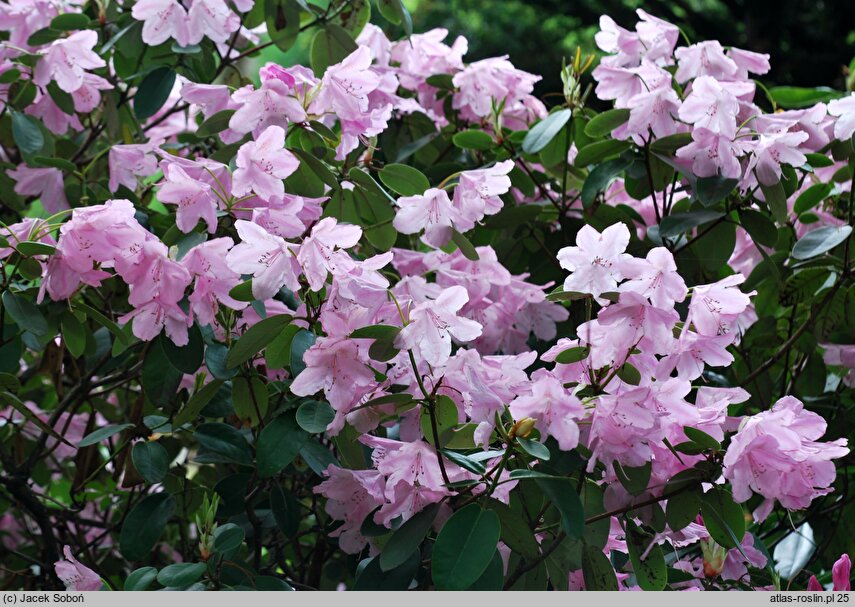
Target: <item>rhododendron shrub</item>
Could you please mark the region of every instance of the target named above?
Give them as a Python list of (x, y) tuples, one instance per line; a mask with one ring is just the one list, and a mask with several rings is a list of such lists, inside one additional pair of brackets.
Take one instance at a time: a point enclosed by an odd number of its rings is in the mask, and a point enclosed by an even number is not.
[[(400, 1), (334, 0), (325, 8), (294, 0), (145, 0), (83, 4), (18, 0), (0, 5), (0, 150), (0, 264), (0, 583), (12, 589), (690, 590), (849, 589), (855, 517), (849, 486), (855, 481), (848, 441), (855, 419), (855, 287), (852, 250), (855, 93), (760, 85), (771, 57), (709, 41), (688, 41), (676, 26), (640, 10), (635, 24), (601, 18), (597, 58), (570, 57), (562, 71), (563, 90), (540, 99), (532, 94), (540, 76), (516, 69), (510, 57), (467, 60), (467, 42), (440, 29), (418, 34)], [(310, 66), (252, 63), (266, 46), (289, 47), (310, 38)], [(815, 546), (796, 568), (785, 550), (794, 528), (811, 530)]]

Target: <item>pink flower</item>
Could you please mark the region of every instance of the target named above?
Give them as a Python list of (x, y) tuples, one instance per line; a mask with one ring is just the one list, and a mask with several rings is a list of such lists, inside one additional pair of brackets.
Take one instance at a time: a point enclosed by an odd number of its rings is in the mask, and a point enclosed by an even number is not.
[(62, 170), (55, 168), (31, 168), (21, 163), (15, 170), (7, 170), (7, 174), (16, 181), (14, 190), (17, 194), (25, 196), (37, 196), (48, 213), (53, 213), (70, 208), (65, 194)]
[(320, 114), (328, 112), (334, 114), (341, 120), (360, 121), (369, 110), (369, 94), (379, 86), (381, 78), (371, 68), (371, 50), (365, 46), (360, 46), (339, 63), (328, 67), (324, 74), (319, 91), (310, 108), (310, 112)]
[(280, 126), (271, 126), (266, 128), (256, 140), (243, 144), (238, 151), (236, 161), (237, 169), (234, 173), (233, 184), (233, 195), (240, 196), (253, 192), (259, 196), (267, 199), (277, 196), (282, 197), (284, 193), (284, 185), (282, 181), (298, 169), (299, 161), (292, 153), (284, 149), (285, 132)]
[(482, 326), (474, 321), (459, 317), (457, 313), (469, 299), (466, 290), (460, 286), (446, 288), (435, 300), (416, 305), (409, 313), (410, 322), (405, 326), (396, 338), (396, 347), (413, 350), (418, 360), (423, 360), (436, 367), (444, 365), (451, 354), (451, 336), (462, 342), (472, 341), (481, 334)]
[(194, 230), (200, 219), (206, 222), (208, 233), (214, 233), (217, 226), (216, 212), (218, 207), (218, 201), (210, 185), (201, 181), (191, 178), (178, 164), (167, 165), (165, 172), (166, 181), (159, 187), (158, 198), (161, 202), (177, 205), (176, 218), (176, 225), (183, 233), (188, 233)]
[(152, 46), (156, 46), (171, 38), (177, 41), (180, 46), (188, 46), (190, 35), (188, 25), (188, 14), (184, 7), (176, 0), (139, 0), (133, 5), (132, 14), (133, 18), (144, 22), (142, 33), (143, 42)]
[(549, 374), (542, 374), (532, 381), (530, 395), (519, 396), (509, 404), (514, 419), (519, 420), (525, 417), (533, 417), (536, 421), (536, 427), (544, 437), (548, 435), (554, 437), (558, 442), (561, 450), (570, 451), (579, 444), (579, 430), (576, 421), (584, 417), (585, 410), (580, 400), (564, 387), (561, 381)]
[(463, 119), (475, 121), (490, 116), (494, 108), (504, 103), (506, 107), (510, 107), (532, 93), (535, 84), (541, 77), (516, 69), (506, 57), (494, 57), (475, 62), (467, 66), (453, 77), (453, 83), (459, 92), (454, 95), (452, 104), (455, 109), (460, 109)]
[(83, 85), (86, 70), (94, 69), (106, 66), (106, 62), (96, 53), (92, 50), (98, 41), (98, 33), (92, 30), (84, 30), (75, 33), (65, 38), (56, 40), (45, 50), (36, 67), (33, 79), (34, 83), (44, 87), (53, 79), (64, 92), (73, 93)]
[(561, 267), (572, 272), (565, 281), (563, 287), (565, 292), (579, 292), (593, 295), (601, 303), (606, 303), (598, 297), (605, 292), (616, 291), (618, 281), (623, 277), (621, 273), (621, 262), (630, 256), (623, 254), (630, 240), (629, 230), (622, 222), (608, 227), (601, 234), (588, 225), (582, 227), (577, 234), (576, 239), (577, 246), (565, 247), (558, 251), (557, 257)]
[(739, 156), (749, 148), (750, 144), (716, 133), (705, 128), (695, 128), (692, 134), (693, 142), (677, 150), (676, 155), (679, 159), (692, 160), (692, 170), (697, 177), (712, 177), (719, 174), (727, 178), (738, 179), (742, 173), (742, 168), (739, 162)]
[(182, 46), (197, 44), (206, 36), (215, 42), (226, 42), (234, 32), (238, 30), (241, 22), (239, 17), (231, 10), (223, 0), (193, 0), (188, 13), (188, 21), (187, 26), (188, 34), (186, 44), (182, 43)]
[(340, 251), (335, 251), (336, 246), (341, 249), (353, 247), (357, 244), (362, 235), (362, 229), (358, 226), (343, 224), (338, 224), (336, 218), (326, 217), (314, 226), (310, 234), (302, 243), (297, 258), (309, 283), (310, 288), (314, 291), (320, 291), (324, 285), (329, 272), (335, 274), (340, 271), (355, 267), (355, 264), (348, 254)]
[(659, 419), (663, 415), (651, 409), (652, 402), (650, 389), (642, 387), (627, 391), (618, 396), (602, 395), (597, 401), (591, 421), (589, 444), (593, 455), (589, 461), (588, 470), (593, 470), (597, 461), (609, 464), (615, 460), (626, 466), (641, 466), (651, 459), (650, 443), (661, 441), (663, 434)]
[(422, 239), (425, 243), (435, 247), (440, 247), (446, 244), (451, 238), (454, 223), (457, 219), (458, 213), (444, 189), (430, 188), (422, 195), (417, 195), (399, 198), (397, 202), (399, 209), (393, 221), (393, 225), (398, 232), (405, 234), (415, 234), (424, 229)]
[(361, 399), (375, 389), (377, 385), (373, 372), (368, 365), (369, 361), (355, 340), (344, 338), (320, 338), (304, 355), (305, 369), (295, 378), (290, 387), (291, 392), (298, 396), (311, 396), (322, 390), (326, 398), (336, 412), (336, 417), (327, 429), (334, 435), (344, 427), (344, 418)]
[(851, 562), (848, 554), (843, 554), (833, 565), (832, 569), (833, 591), (851, 591), (851, 583), (850, 579), (851, 573)]
[(682, 103), (678, 112), (680, 119), (691, 124), (696, 128), (703, 128), (716, 134), (733, 138), (736, 134), (736, 117), (739, 111), (739, 102), (730, 90), (710, 76), (702, 76), (693, 81), (691, 92)]
[(724, 49), (718, 41), (704, 41), (699, 43), (677, 49), (675, 53), (679, 66), (675, 75), (678, 82), (683, 83), (693, 79), (701, 79), (698, 77), (711, 76), (717, 79), (734, 79), (739, 69), (735, 61), (725, 55)]
[(111, 192), (116, 192), (121, 184), (133, 192), (137, 186), (137, 178), (150, 176), (157, 172), (157, 160), (153, 153), (156, 147), (152, 142), (144, 144), (116, 145), (111, 147), (108, 154), (109, 180), (109, 187)]
[(511, 181), (508, 175), (514, 166), (514, 161), (506, 160), (486, 169), (465, 171), (460, 174), (458, 185), (455, 189), (452, 204), (457, 211), (456, 228), (462, 232), (470, 231), (486, 215), (494, 215), (501, 210), (503, 203), (499, 196), (509, 192), (511, 185)]
[(711, 336), (727, 334), (739, 315), (743, 313), (750, 304), (750, 294), (745, 294), (739, 290), (738, 285), (745, 281), (745, 277), (739, 273), (727, 277), (714, 283), (706, 285), (699, 285), (693, 288), (692, 298), (689, 307), (689, 318), (694, 325), (699, 334)]
[(630, 279), (620, 286), (621, 291), (633, 291), (649, 299), (653, 305), (659, 308), (672, 308), (676, 302), (683, 302), (687, 293), (687, 288), (683, 279), (677, 271), (677, 267), (672, 254), (664, 247), (656, 247), (648, 252), (644, 260), (633, 257), (623, 260), (621, 271), (623, 275)]
[(771, 409), (745, 419), (732, 439), (724, 459), (724, 476), (732, 485), (734, 498), (738, 503), (748, 500), (754, 491), (769, 500), (777, 500), (786, 508), (792, 510), (807, 508), (814, 498), (832, 492), (831, 485), (837, 473), (831, 460), (848, 455), (847, 440), (842, 438), (825, 444), (817, 441), (826, 432), (826, 422), (820, 415), (805, 410), (802, 403), (793, 397), (787, 396), (777, 401)]
[(806, 157), (799, 148), (800, 144), (804, 143), (809, 137), (808, 133), (802, 132), (785, 132), (766, 135), (761, 135), (754, 149), (754, 154), (748, 168), (754, 167), (759, 183), (769, 186), (774, 185), (781, 180), (781, 164), (787, 164), (798, 168), (806, 163)]
[(193, 247), (180, 262), (194, 278), (194, 289), (189, 299), (193, 311), (201, 326), (216, 323), (216, 315), (221, 304), (236, 310), (242, 310), (247, 304), (233, 299), (229, 294), (230, 290), (240, 282), (240, 275), (233, 271), (226, 263), (227, 254), (234, 244), (231, 238), (216, 238)]
[(848, 96), (828, 102), (828, 113), (838, 118), (834, 124), (834, 135), (837, 140), (848, 140), (855, 132), (855, 92)]
[(64, 559), (56, 562), (54, 566), (56, 574), (65, 585), (67, 590), (80, 591), (100, 591), (103, 586), (100, 576), (92, 570), (78, 562), (74, 557), (69, 546), (64, 546), (63, 551)]
[(348, 554), (357, 554), (364, 548), (368, 541), (361, 533), (361, 525), (370, 513), (384, 503), (385, 478), (380, 472), (373, 470), (350, 470), (331, 465), (323, 473), (328, 478), (312, 489), (316, 493), (326, 497), (325, 510), (334, 520), (343, 521), (343, 524), (330, 533), (330, 537), (338, 537), (341, 549)]
[(260, 88), (256, 89), (249, 85), (237, 90), (232, 96), (232, 103), (239, 108), (230, 118), (229, 125), (230, 129), (238, 133), (247, 133), (252, 132), (256, 134), (270, 126), (279, 126), (285, 128), (289, 122), (301, 122), (307, 119), (305, 110), (299, 99), (294, 96), (295, 91), (292, 84), (281, 78), (270, 78), (262, 81)]
[(99, 76), (86, 72), (83, 77), (83, 84), (73, 92), (71, 94), (75, 111), (82, 113), (88, 113), (92, 111), (100, 104), (101, 98), (100, 91), (113, 89), (113, 86), (105, 79)]
[(231, 269), (240, 274), (249, 274), (253, 275), (252, 290), (255, 299), (265, 300), (274, 296), (283, 285), (296, 292), (300, 289), (299, 279), (300, 267), (296, 258), (297, 246), (269, 233), (261, 227), (248, 221), (240, 220), (235, 222), (235, 228), (243, 241), (229, 251), (225, 261)]

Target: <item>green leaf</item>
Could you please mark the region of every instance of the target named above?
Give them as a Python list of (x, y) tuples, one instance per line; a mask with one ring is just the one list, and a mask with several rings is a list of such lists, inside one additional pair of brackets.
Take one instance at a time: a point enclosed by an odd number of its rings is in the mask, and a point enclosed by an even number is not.
[(585, 134), (593, 138), (601, 138), (607, 136), (614, 130), (629, 121), (630, 109), (611, 109), (594, 116), (586, 125), (584, 129)]
[(178, 428), (185, 424), (194, 420), (214, 397), (223, 384), (223, 380), (215, 379), (198, 390), (191, 396), (184, 408), (175, 417), (172, 423), (173, 428)]
[(288, 537), (294, 537), (298, 532), (300, 521), (300, 506), (296, 499), (291, 492), (285, 492), (279, 484), (274, 484), (270, 493), (270, 505), (277, 525), (282, 532)]
[(531, 128), (524, 138), (522, 146), (524, 152), (530, 154), (538, 153), (548, 145), (568, 122), (572, 115), (571, 109), (563, 109), (549, 115)]
[(238, 284), (229, 291), (229, 296), (238, 301), (243, 302), (250, 302), (255, 301), (255, 297), (252, 293), (252, 281), (251, 279)]
[(274, 340), (270, 342), (265, 349), (265, 361), (268, 369), (282, 369), (290, 365), (290, 357), (291, 345), (293, 338), (301, 329), (298, 325), (289, 325), (278, 334)]
[(170, 459), (166, 449), (156, 441), (143, 441), (135, 444), (132, 450), (132, 458), (134, 466), (140, 474), (148, 483), (153, 484), (160, 483), (165, 477), (168, 472)]
[(471, 504), (454, 513), (444, 525), (437, 538), (433, 548), (431, 568), (432, 578), (437, 588), (441, 590), (464, 590), (478, 580), (485, 571), (493, 558), (501, 532), (501, 525), (497, 514), (492, 510), (483, 510), (478, 504)]
[[(437, 429), (438, 435), (437, 439), (442, 446), (447, 431), (450, 435), (450, 430), (458, 424), (458, 410), (456, 405), (450, 397), (443, 395), (437, 397), (434, 409), (434, 414), (436, 418)], [(429, 442), (433, 443), (433, 433), (429, 409), (426, 405), (421, 411), (420, 423), (423, 435), (429, 438)]]
[(481, 151), (485, 151), (494, 148), (495, 142), (491, 135), (481, 130), (472, 129), (468, 129), (455, 134), (452, 138), (452, 141), (455, 146), (462, 149), (469, 149)]
[(550, 453), (548, 448), (542, 443), (536, 441), (518, 437), (517, 442), (524, 452), (536, 459), (543, 461), (548, 461), (550, 458)]
[(764, 214), (754, 210), (748, 209), (740, 209), (739, 214), (742, 227), (746, 230), (754, 241), (758, 244), (770, 247), (774, 247), (777, 241), (778, 235), (777, 229), (773, 221)]
[(709, 207), (714, 205), (728, 196), (738, 184), (738, 180), (725, 178), (720, 176), (702, 177), (697, 178), (693, 192), (696, 199), (705, 207)]
[(501, 522), (501, 540), (514, 552), (526, 558), (536, 557), (539, 551), (538, 544), (531, 529), (520, 515), (504, 503), (494, 500), (490, 500), (487, 507), (496, 512)]
[(778, 86), (769, 89), (769, 93), (776, 104), (783, 108), (790, 109), (796, 109), (809, 107), (821, 102), (827, 102), (842, 97), (845, 93), (826, 87), (820, 87), (812, 88), (788, 86)]
[(630, 363), (626, 362), (618, 369), (616, 375), (620, 380), (630, 385), (639, 385), (641, 379), (641, 375), (637, 368)]
[(63, 35), (63, 31), (49, 27), (45, 27), (31, 34), (27, 40), (27, 44), (32, 47), (44, 45), (54, 41)]
[(241, 465), (252, 466), (252, 453), (248, 443), (240, 432), (231, 426), (223, 423), (213, 422), (211, 423), (203, 423), (196, 428), (195, 437), (201, 446), (226, 461)]
[(179, 588), (188, 586), (201, 578), (207, 570), (207, 565), (204, 563), (175, 563), (177, 564), (168, 565), (157, 574), (157, 581), (162, 585), (166, 587)]
[(547, 479), (535, 479), (538, 485), (558, 509), (561, 516), (561, 527), (570, 538), (578, 539), (582, 537), (584, 530), (584, 511), (581, 501), (570, 480), (565, 478), (557, 478)]
[(96, 444), (129, 428), (135, 427), (131, 422), (126, 424), (116, 425), (110, 425), (100, 428), (85, 436), (77, 445), (77, 447), (81, 448)]
[(722, 546), (732, 549), (740, 545), (745, 532), (745, 522), (743, 508), (735, 503), (730, 493), (716, 485), (701, 497), (701, 513), (706, 527), (711, 537)]
[(211, 372), (212, 376), (221, 380), (225, 380), (233, 378), (237, 373), (237, 369), (227, 365), (226, 360), (230, 350), (224, 344), (215, 343), (207, 346), (205, 350), (205, 361), (207, 369)]
[(218, 112), (206, 119), (197, 129), (196, 134), (199, 137), (208, 137), (219, 133), (227, 129), (232, 116), (236, 110), (231, 109), (227, 109)]
[(813, 208), (833, 191), (834, 187), (832, 183), (822, 183), (813, 185), (799, 195), (794, 204), (794, 212), (798, 215)]
[(394, 532), (382, 549), (380, 556), (380, 566), (382, 571), (386, 572), (396, 568), (406, 562), (413, 552), (418, 550), (421, 543), (430, 530), (439, 508), (439, 504), (432, 504), (409, 519)]
[(133, 508), (124, 521), (120, 534), (119, 543), (120, 549), (124, 557), (131, 561), (139, 561), (148, 557), (163, 532), (166, 525), (175, 512), (177, 504), (175, 498), (167, 492), (149, 494)]
[(87, 15), (80, 13), (67, 13), (65, 14), (61, 14), (53, 18), (50, 23), (50, 27), (57, 30), (63, 30), (67, 31), (84, 29), (89, 26), (90, 20)]
[(695, 428), (687, 426), (683, 428), (684, 433), (689, 439), (706, 449), (710, 449), (714, 451), (720, 451), (722, 447), (720, 442), (708, 434)]
[(170, 67), (161, 66), (149, 73), (140, 84), (133, 100), (134, 112), (139, 120), (145, 120), (157, 113), (167, 100), (173, 88), (176, 76), (176, 72)]
[(654, 544), (654, 538), (650, 535), (641, 532), (635, 524), (630, 519), (627, 523), (627, 545), (637, 582), (642, 589), (648, 591), (659, 591), (664, 589), (667, 582), (667, 568), (661, 546)]
[(176, 346), (169, 338), (162, 341), (163, 350), (173, 367), (186, 374), (194, 374), (201, 366), (203, 362), (204, 352), (204, 344), (201, 332), (194, 324), (188, 332), (188, 343), (183, 346)]
[[(69, 115), (74, 115), (75, 113), (74, 102), (72, 96), (68, 93), (60, 88), (55, 82), (52, 82), (46, 87), (49, 95), (60, 110)], [(66, 165), (71, 164), (72, 168), (72, 172), (75, 168), (74, 165), (66, 161)]]
[(305, 352), (315, 343), (316, 339), (315, 334), (305, 329), (300, 329), (292, 338), (290, 350), (290, 367), (292, 375), (296, 376), (307, 367), (303, 359)]
[(807, 164), (814, 168), (822, 168), (834, 165), (834, 161), (826, 155), (817, 153), (807, 153), (805, 155), (807, 159)]
[(32, 257), (36, 255), (53, 255), (56, 251), (56, 247), (41, 242), (24, 241), (15, 244), (15, 250), (22, 255), (28, 257)]
[(678, 531), (684, 528), (695, 521), (701, 506), (701, 496), (700, 487), (690, 489), (686, 489), (668, 498), (666, 506), (666, 521), (671, 530)]
[(463, 255), (468, 259), (472, 261), (478, 261), (480, 258), (478, 252), (466, 236), (456, 230), (453, 230), (451, 239), (456, 244)]
[(276, 475), (294, 460), (308, 439), (308, 435), (299, 426), (294, 416), (289, 413), (278, 417), (264, 427), (259, 437), (257, 447), (257, 467), (259, 476), (266, 478)]
[(265, 0), (265, 18), (268, 34), (272, 42), (282, 51), (288, 51), (296, 41), (300, 31), (301, 12), (299, 3), (294, 0)]
[(486, 471), (484, 464), (457, 452), (446, 449), (440, 449), (442, 455), (454, 463), (468, 471), (480, 476), (484, 475)]
[(163, 407), (173, 402), (183, 376), (182, 372), (173, 366), (166, 353), (164, 342), (167, 338), (160, 334), (152, 341), (143, 361), (142, 376), (142, 385), (146, 396), (156, 407)]
[(299, 426), (308, 433), (321, 433), (325, 431), (328, 425), (332, 422), (335, 417), (335, 412), (327, 402), (323, 402), (311, 400), (303, 403), (296, 412), (296, 420)]
[(217, 552), (226, 553), (236, 550), (243, 542), (245, 537), (245, 533), (243, 529), (237, 525), (232, 523), (228, 523), (218, 527), (214, 533), (214, 548)]
[(630, 161), (622, 158), (617, 158), (605, 162), (595, 167), (589, 174), (585, 180), (581, 193), (581, 197), (584, 208), (589, 208), (593, 203), (597, 195), (601, 192), (606, 190), (611, 182), (615, 179), (630, 165)]
[(554, 362), (560, 364), (571, 364), (586, 359), (590, 353), (590, 348), (585, 346), (579, 346), (564, 350), (555, 357)]
[(822, 254), (832, 249), (841, 244), (849, 237), (852, 232), (852, 227), (847, 225), (841, 226), (827, 226), (816, 229), (809, 232), (796, 242), (792, 251), (792, 258), (800, 260), (808, 259)]
[(45, 140), (44, 135), (36, 119), (30, 116), (10, 109), (9, 112), (11, 116), (12, 133), (15, 143), (22, 153), (27, 155), (36, 153), (42, 150), (45, 144)]
[(673, 156), (677, 150), (691, 143), (692, 139), (691, 133), (677, 133), (675, 134), (660, 138), (652, 142), (650, 146), (650, 151), (658, 155)]
[(143, 567), (133, 571), (126, 579), (123, 586), (124, 591), (143, 591), (147, 589), (156, 578), (158, 571), (153, 567)]
[(253, 357), (271, 343), (292, 319), (291, 315), (279, 314), (262, 320), (248, 329), (230, 348), (225, 362), (228, 367), (234, 368)]
[(22, 296), (14, 294), (11, 290), (5, 290), (2, 295), (2, 299), (3, 307), (5, 311), (22, 331), (27, 331), (38, 337), (46, 336), (49, 330), (47, 322), (38, 307), (28, 299)]
[(378, 174), (381, 181), (389, 188), (402, 196), (409, 196), (420, 195), (430, 188), (430, 184), (427, 178), (418, 170), (409, 166), (401, 164), (388, 164)]
[(401, 25), (408, 36), (412, 34), (413, 29), (411, 16), (401, 0), (377, 0), (378, 7), (381, 14), (384, 18), (396, 25)]
[(694, 228), (725, 216), (721, 212), (706, 210), (700, 211), (692, 211), (684, 213), (677, 213), (669, 215), (662, 219), (659, 228), (660, 236), (664, 238), (676, 236), (686, 232)]
[(336, 189), (340, 186), (338, 180), (333, 172), (314, 154), (301, 149), (293, 149), (292, 151), (299, 159), (302, 165), (306, 166), (324, 183), (332, 189)]
[(414, 552), (404, 564), (387, 572), (381, 570), (379, 557), (373, 557), (359, 573), (352, 589), (359, 591), (365, 590), (384, 591), (406, 591), (419, 570), (421, 559), (419, 553)]
[(340, 62), (357, 49), (357, 45), (348, 32), (340, 26), (328, 22), (324, 27), (317, 32), (312, 41), (310, 56), (311, 66), (317, 76), (321, 77), (329, 66)]
[(401, 327), (379, 324), (377, 325), (372, 325), (360, 328), (354, 331), (350, 335), (350, 339), (359, 339), (364, 338), (387, 341), (393, 341), (401, 330)]
[(583, 546), (582, 557), (582, 568), (586, 589), (590, 591), (618, 591), (618, 586), (614, 569), (608, 559), (604, 554), (601, 549), (591, 546)]
[(251, 426), (255, 427), (263, 420), (267, 412), (269, 400), (266, 384), (259, 378), (253, 377), (249, 379), (242, 377), (236, 377), (232, 383), (232, 401), (235, 413), (241, 421), (249, 420)]
[(589, 165), (596, 164), (610, 157), (615, 156), (629, 148), (630, 145), (628, 141), (610, 140), (606, 140), (592, 143), (580, 149), (574, 161), (575, 167), (585, 167)]
[(485, 572), (470, 586), (465, 590), (470, 591), (501, 591), (504, 579), (504, 567), (501, 553), (497, 550), (494, 554)]
[(78, 168), (74, 164), (64, 158), (40, 156), (37, 155), (32, 158), (32, 163), (41, 167), (45, 167), (56, 168), (66, 172), (73, 173)]
[(613, 465), (617, 477), (619, 481), (630, 494), (636, 496), (641, 494), (646, 490), (650, 480), (652, 466), (649, 461), (644, 466), (636, 467), (622, 466), (616, 459)]
[(761, 184), (761, 190), (763, 193), (765, 202), (769, 207), (776, 222), (782, 225), (786, 224), (788, 218), (787, 195), (780, 180), (776, 185), (769, 186)]

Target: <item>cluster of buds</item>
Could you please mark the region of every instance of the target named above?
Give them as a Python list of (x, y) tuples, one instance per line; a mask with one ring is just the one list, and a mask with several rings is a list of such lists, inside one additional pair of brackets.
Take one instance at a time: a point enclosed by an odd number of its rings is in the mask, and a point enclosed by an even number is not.
[(212, 553), (215, 539), (214, 534), (217, 528), (217, 524), (215, 519), (219, 504), (220, 499), (218, 494), (213, 494), (212, 498), (207, 493), (204, 497), (202, 506), (196, 515), (196, 523), (199, 540), (199, 550), (202, 561), (206, 561)]
[(562, 64), (561, 77), (563, 85), (563, 95), (568, 106), (574, 110), (584, 107), (586, 99), (590, 91), (590, 85), (582, 92), (581, 80), (583, 75), (590, 67), (594, 60), (594, 55), (589, 55), (582, 61), (581, 47), (577, 47), (575, 56), (572, 65), (568, 65), (563, 60)]

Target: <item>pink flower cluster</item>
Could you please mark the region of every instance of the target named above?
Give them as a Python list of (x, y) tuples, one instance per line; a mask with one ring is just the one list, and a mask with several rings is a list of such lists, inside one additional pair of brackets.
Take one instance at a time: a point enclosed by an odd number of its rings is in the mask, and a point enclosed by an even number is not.
[(855, 129), (855, 96), (803, 109), (766, 114), (753, 102), (756, 86), (750, 74), (763, 75), (770, 69), (769, 56), (735, 48), (724, 49), (718, 41), (709, 41), (678, 47), (679, 33), (675, 26), (639, 10), (640, 20), (634, 32), (624, 29), (607, 16), (602, 16), (596, 40), (599, 47), (609, 54), (592, 73), (597, 81), (596, 93), (601, 99), (614, 101), (615, 107), (630, 109), (629, 120), (611, 134), (617, 139), (631, 138), (639, 144), (675, 133), (691, 133), (692, 142), (677, 151), (677, 157), (686, 163), (697, 177), (721, 176), (739, 180), (743, 191), (758, 184), (772, 186), (781, 179), (781, 164), (800, 166), (806, 163), (805, 153), (819, 151), (834, 138), (847, 139)]

